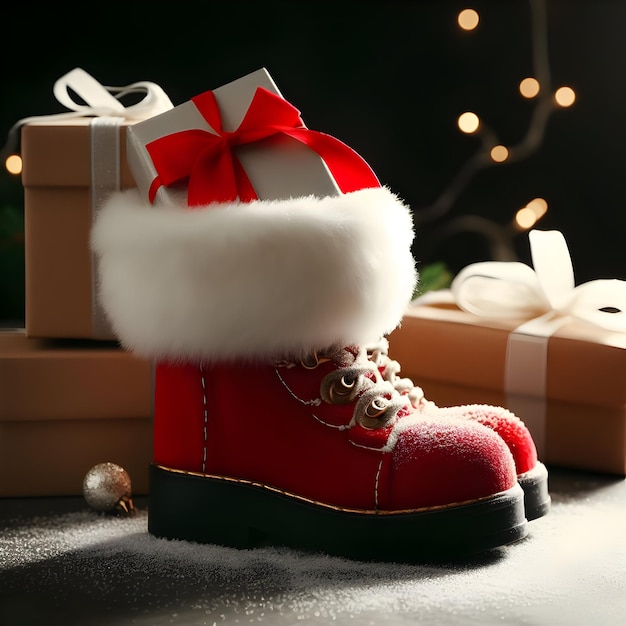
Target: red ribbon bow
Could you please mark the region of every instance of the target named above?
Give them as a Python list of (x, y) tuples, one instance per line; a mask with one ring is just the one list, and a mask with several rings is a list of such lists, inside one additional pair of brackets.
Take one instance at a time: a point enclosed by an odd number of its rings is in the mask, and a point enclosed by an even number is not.
[(213, 92), (208, 91), (191, 99), (214, 132), (198, 129), (180, 131), (148, 143), (146, 147), (158, 174), (149, 189), (149, 201), (153, 202), (159, 187), (188, 184), (188, 206), (204, 205), (214, 202), (229, 202), (238, 199), (245, 202), (257, 199), (253, 186), (233, 150), (236, 146), (255, 142), (280, 134), (294, 138), (314, 151), (323, 159), (333, 176), (340, 190), (344, 193), (370, 187), (379, 187), (380, 183), (368, 164), (351, 148), (334, 137), (305, 127), (296, 108), (281, 97), (259, 86), (238, 129), (231, 132), (223, 131), (219, 109)]

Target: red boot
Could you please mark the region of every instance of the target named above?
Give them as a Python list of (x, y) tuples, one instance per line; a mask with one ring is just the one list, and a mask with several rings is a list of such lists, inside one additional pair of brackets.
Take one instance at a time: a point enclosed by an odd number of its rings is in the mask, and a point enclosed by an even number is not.
[(154, 535), (237, 546), (284, 545), (362, 559), (411, 561), (455, 556), (511, 543), (527, 533), (522, 494), (512, 454), (503, 439), (492, 429), (472, 420), (430, 418), (412, 407), (408, 395), (398, 393), (360, 349), (327, 346), (358, 346), (391, 332), (401, 320), (415, 285), (416, 275), (410, 247), (413, 236), (410, 212), (389, 190), (377, 187), (331, 197), (214, 205), (189, 210), (174, 206), (156, 207), (143, 202), (134, 191), (115, 195), (99, 214), (91, 238), (100, 266), (100, 293), (117, 334), (125, 347), (156, 361), (154, 421), (155, 447), (149, 510), (149, 529)]
[(512, 542), (526, 534), (522, 497), (509, 450), (500, 437), (480, 424), (452, 419), (427, 420), (412, 410), (407, 400), (376, 375), (364, 354), (344, 348), (318, 360), (269, 364), (223, 363), (211, 365), (159, 363), (156, 374), (154, 465), (152, 471), (149, 530), (157, 536), (245, 547), (281, 545), (368, 560), (409, 560), (451, 557)]
[(426, 399), (422, 389), (414, 385), (413, 381), (407, 378), (399, 378), (401, 365), (388, 357), (388, 341), (384, 338), (369, 348), (368, 357), (375, 363), (384, 379), (389, 381), (395, 389), (409, 397), (413, 407), (430, 419), (441, 417), (458, 417), (475, 421), (491, 428), (502, 437), (510, 449), (514, 459), (519, 483), (524, 490), (526, 518), (530, 521), (549, 513), (551, 500), (548, 489), (548, 474), (546, 466), (538, 460), (535, 443), (527, 427), (521, 419), (503, 407), (480, 404), (450, 407), (437, 407), (433, 402)]

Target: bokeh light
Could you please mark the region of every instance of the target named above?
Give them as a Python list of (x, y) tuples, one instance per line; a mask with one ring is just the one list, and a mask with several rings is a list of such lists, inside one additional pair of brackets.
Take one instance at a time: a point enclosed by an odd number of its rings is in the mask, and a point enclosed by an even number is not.
[(478, 26), (479, 22), (479, 16), (476, 10), (469, 8), (463, 10), (458, 14), (457, 21), (459, 26), (464, 30), (468, 31), (473, 30)]
[(5, 161), (5, 168), (10, 174), (17, 175), (21, 174), (22, 170), (22, 158), (18, 155), (9, 155)]
[(544, 216), (548, 209), (548, 204), (546, 200), (542, 198), (535, 198), (529, 202), (526, 206), (518, 210), (514, 218), (515, 226), (521, 230), (529, 230)]
[(464, 112), (459, 116), (457, 121), (458, 127), (463, 133), (470, 134), (475, 133), (478, 129), (480, 125), (480, 119), (475, 113), (471, 112)]
[(509, 155), (509, 150), (505, 146), (501, 145), (497, 145), (492, 148), (490, 152), (490, 156), (493, 161), (497, 163), (501, 163), (507, 160)]
[(526, 98), (534, 98), (539, 94), (540, 90), (540, 84), (535, 78), (531, 77), (527, 77), (520, 82), (519, 86), (519, 90), (521, 95)]
[(574, 104), (576, 97), (574, 90), (571, 87), (565, 86), (557, 89), (554, 95), (554, 98), (557, 104), (562, 107), (568, 107)]

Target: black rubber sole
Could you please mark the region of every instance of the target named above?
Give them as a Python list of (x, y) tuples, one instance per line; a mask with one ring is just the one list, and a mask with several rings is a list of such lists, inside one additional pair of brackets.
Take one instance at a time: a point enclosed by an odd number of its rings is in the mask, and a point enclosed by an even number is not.
[(544, 464), (539, 462), (532, 470), (518, 477), (518, 481), (524, 492), (524, 502), (526, 517), (529, 522), (545, 515), (550, 511), (551, 505), (551, 499), (548, 487), (548, 472)]
[(524, 492), (518, 484), (510, 490), (481, 501), (456, 506), (390, 514), (339, 509), (318, 504), (252, 483), (172, 471), (153, 464), (151, 468), (148, 525), (149, 532), (157, 537), (242, 548), (282, 546), (308, 552), (317, 552), (364, 561), (423, 562), (465, 557), (518, 541), (527, 535), (527, 522), (524, 509)]

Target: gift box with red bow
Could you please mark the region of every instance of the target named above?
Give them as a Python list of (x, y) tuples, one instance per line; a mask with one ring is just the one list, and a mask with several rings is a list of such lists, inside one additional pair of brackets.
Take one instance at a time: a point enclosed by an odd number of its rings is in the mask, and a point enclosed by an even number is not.
[(559, 231), (531, 231), (530, 236), (533, 268), (521, 263), (484, 262), (467, 266), (454, 279), (450, 290), (428, 292), (413, 302), (399, 327), (389, 337), (391, 357), (399, 362), (402, 374), (422, 388), (427, 398), (442, 406), (478, 403), (505, 406), (520, 416), (531, 430), (541, 457), (547, 463), (557, 466), (626, 475), (626, 386), (622, 383), (626, 372), (626, 282), (619, 280), (597, 280), (575, 286), (573, 271), (565, 239)]
[(327, 196), (379, 184), (369, 165), (349, 147), (334, 137), (306, 128), (297, 109), (284, 99), (266, 69), (262, 68), (224, 86), (205, 92), (170, 110), (135, 125), (128, 132), (128, 160), (140, 193), (152, 203), (174, 202), (189, 206), (237, 200), (245, 202), (255, 199), (269, 200), (312, 195)]
[[(124, 87), (104, 87), (79, 67), (55, 81), (54, 95), (70, 112), (22, 119), (14, 128), (21, 129), (22, 181), (24, 187), (25, 221), (25, 325), (28, 336), (43, 338), (70, 338), (112, 340), (114, 336), (96, 298), (95, 279), (96, 269), (89, 247), (89, 234), (94, 214), (109, 193), (117, 189), (134, 187), (135, 183), (126, 160), (126, 131), (132, 124), (171, 108), (172, 104), (160, 87), (152, 83), (140, 82)], [(125, 107), (120, 99), (130, 93), (143, 93), (143, 99)], [(85, 104), (73, 100), (74, 92)]]
[(61, 496), (81, 495), (83, 478), (90, 468), (101, 462), (114, 462), (125, 468), (130, 475), (135, 494), (146, 494), (148, 490), (148, 470), (152, 452), (152, 364), (103, 342), (89, 342), (28, 338), (22, 330), (0, 331), (0, 497)]

